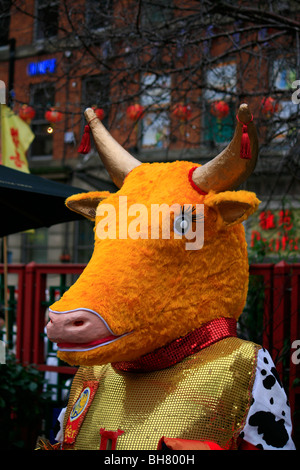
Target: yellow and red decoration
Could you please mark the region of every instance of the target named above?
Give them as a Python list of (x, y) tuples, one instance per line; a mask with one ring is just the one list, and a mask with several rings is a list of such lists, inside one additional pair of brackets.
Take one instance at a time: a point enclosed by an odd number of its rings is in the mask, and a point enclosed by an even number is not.
[(87, 381), (83, 384), (83, 388), (72, 409), (66, 425), (64, 439), (64, 444), (70, 445), (74, 444), (82, 423), (87, 412), (93, 400), (95, 394), (97, 390), (99, 383), (96, 381)]

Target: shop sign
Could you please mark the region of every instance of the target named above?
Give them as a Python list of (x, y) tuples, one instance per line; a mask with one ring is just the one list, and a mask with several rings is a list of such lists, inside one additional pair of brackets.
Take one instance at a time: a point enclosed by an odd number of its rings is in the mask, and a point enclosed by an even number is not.
[(42, 60), (44, 61), (32, 62), (28, 64), (27, 71), (28, 75), (31, 76), (45, 75), (50, 73), (54, 73), (56, 72), (56, 68), (57, 62), (56, 58), (51, 58), (53, 59)]

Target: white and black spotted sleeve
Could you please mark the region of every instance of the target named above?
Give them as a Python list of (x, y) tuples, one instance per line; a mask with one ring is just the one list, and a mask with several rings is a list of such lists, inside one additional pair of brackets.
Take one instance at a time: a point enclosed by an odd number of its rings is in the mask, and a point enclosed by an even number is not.
[(291, 435), (292, 431), (291, 414), (290, 408), (287, 397), (270, 354), (263, 347), (258, 353), (256, 374), (252, 392), (252, 401), (247, 418), (245, 426), (240, 436), (247, 442), (255, 446), (259, 449), (268, 450), (296, 450)]

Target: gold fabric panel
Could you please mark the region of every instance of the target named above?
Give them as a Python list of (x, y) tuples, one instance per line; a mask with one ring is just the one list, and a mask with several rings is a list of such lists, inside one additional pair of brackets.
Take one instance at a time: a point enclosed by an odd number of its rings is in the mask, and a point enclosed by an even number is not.
[(75, 449), (100, 449), (100, 428), (110, 431), (124, 430), (123, 434), (118, 437), (115, 450), (155, 450), (161, 437), (214, 441), (224, 448), (236, 448), (236, 440), (244, 425), (251, 399), (251, 392), (255, 375), (257, 352), (260, 346), (232, 337), (220, 341), (189, 357), (172, 367), (163, 370), (145, 373), (137, 373), (116, 371), (109, 365), (79, 368), (73, 382), (66, 414), (66, 421), (82, 389), (83, 383), (88, 380), (99, 380), (98, 389), (82, 424), (74, 446)]

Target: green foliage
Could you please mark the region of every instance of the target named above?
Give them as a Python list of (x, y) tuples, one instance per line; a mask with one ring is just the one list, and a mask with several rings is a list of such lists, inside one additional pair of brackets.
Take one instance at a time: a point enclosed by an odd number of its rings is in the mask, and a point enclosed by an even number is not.
[(247, 300), (244, 310), (240, 318), (238, 323), (239, 327), (239, 335), (245, 339), (252, 341), (259, 344), (262, 344), (263, 328), (263, 318), (264, 296), (264, 281), (262, 276), (250, 276), (249, 280), (249, 284)]
[(42, 417), (44, 413), (47, 398), (47, 394), (43, 392), (43, 374), (31, 365), (25, 366), (17, 362), (13, 355), (6, 356), (6, 364), (0, 364), (0, 449), (24, 449), (28, 445), (31, 435), (37, 437)]
[(252, 248), (248, 247), (248, 254), (249, 264), (257, 264), (262, 263), (266, 261), (267, 251), (267, 244), (268, 243), (263, 240), (255, 240), (254, 245)]

